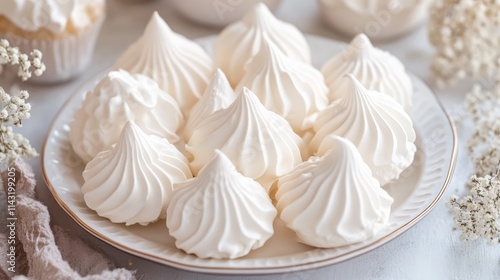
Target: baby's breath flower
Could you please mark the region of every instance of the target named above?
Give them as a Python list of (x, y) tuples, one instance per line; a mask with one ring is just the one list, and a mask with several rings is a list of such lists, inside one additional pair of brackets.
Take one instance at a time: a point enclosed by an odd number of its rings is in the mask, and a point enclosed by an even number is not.
[(28, 103), (24, 103), (23, 101), (23, 103), (19, 105), (19, 109), (23, 112), (27, 112), (31, 110), (31, 105)]
[(46, 70), (45, 65), (42, 64), (42, 67), (38, 69), (35, 70), (34, 73), (36, 76), (41, 76), (45, 70), (45, 68)]
[(29, 97), (29, 93), (25, 90), (21, 90), (19, 93), (19, 98), (23, 99), (24, 100), (28, 99)]
[(475, 175), (471, 177), (469, 183), (471, 187), (469, 195), (462, 198), (452, 196), (446, 205), (453, 213), (456, 228), (461, 231), (460, 240), (473, 240), (479, 238), (483, 238), (490, 244), (500, 243), (500, 136), (500, 80), (496, 79), (493, 84), (491, 90), (476, 84), (466, 96), (463, 106), (475, 129), (467, 144), (468, 151), (473, 160), (475, 171)]
[[(22, 121), (30, 118), (31, 105), (27, 101), (29, 94), (25, 91), (20, 91), (18, 95), (11, 96), (0, 87), (0, 100), (2, 101), (0, 109), (0, 163), (2, 163), (19, 156), (23, 156), (32, 157), (37, 155), (36, 151), (30, 144), (28, 140), (18, 133), (14, 133), (11, 125), (18, 127), (22, 126)], [(0, 39), (0, 45), (3, 43)]]
[(32, 53), (31, 54), (33, 58), (42, 59), (42, 52), (37, 49), (34, 49)]
[(460, 199), (453, 195), (446, 205), (454, 214), (455, 228), (461, 231), (460, 239), (465, 241), (480, 238), (487, 240), (488, 244), (500, 243), (500, 207), (498, 207), (500, 203), (500, 180), (497, 178), (499, 174), (498, 170), (493, 176), (487, 175), (483, 177), (472, 176), (469, 183), (471, 187), (470, 194)]
[(32, 65), (36, 68), (40, 68), (41, 64), (41, 60), (37, 58), (35, 58), (34, 60), (33, 58)]
[(482, 76), (491, 78), (498, 75), (497, 71), (500, 65), (500, 35), (498, 31), (500, 27), (500, 21), (498, 16), (500, 12), (500, 1), (482, 0), (471, 1), (465, 0), (436, 0), (430, 11), (429, 34), (430, 41), (436, 47), (436, 54), (430, 67), (437, 80), (437, 84), (443, 86), (451, 84), (466, 77), (477, 78)]
[(0, 46), (4, 48), (8, 48), (10, 45), (9, 41), (5, 39), (0, 39)]
[(16, 105), (19, 105), (21, 103), (21, 99), (17, 96), (13, 96), (11, 99), (11, 102)]
[(6, 107), (7, 110), (12, 113), (16, 112), (18, 110), (18, 106), (14, 103), (11, 101), (13, 103), (8, 104)]
[(471, 92), (467, 94), (464, 103), (464, 108), (474, 125), (475, 129), (467, 145), (468, 152), (472, 156), (475, 168), (475, 172), (478, 176), (482, 176), (494, 174), (500, 161), (500, 82), (496, 81), (494, 85), (494, 89), (490, 90), (478, 85), (474, 86)]
[(7, 94), (6, 94), (1, 97), (0, 98), (1, 98), (0, 101), (1, 102), (7, 104), (5, 103), (10, 103), (11, 99), (11, 97)]
[(23, 120), (28, 119), (27, 113), (28, 114), (30, 113), (21, 112), (19, 113), (18, 114), (18, 118), (19, 120)]
[(8, 41), (4, 39), (0, 39), (0, 74), (3, 70), (2, 65), (6, 64), (15, 65), (19, 65), (18, 76), (22, 78), (22, 80), (26, 80), (32, 77), (32, 71), (36, 76), (40, 76), (46, 69), (46, 65), (42, 62), (42, 53), (38, 50), (34, 50), (28, 55), (20, 52), (17, 47), (12, 47)]

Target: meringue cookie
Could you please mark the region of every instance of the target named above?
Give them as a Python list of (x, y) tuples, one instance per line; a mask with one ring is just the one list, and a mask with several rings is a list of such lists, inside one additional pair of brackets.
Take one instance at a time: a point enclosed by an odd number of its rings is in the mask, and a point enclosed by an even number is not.
[(321, 156), (331, 147), (325, 139), (329, 135), (334, 134), (344, 137), (353, 142), (381, 185), (385, 185), (399, 177), (400, 173), (412, 163), (416, 149), (414, 142), (416, 137), (412, 122), (409, 116), (395, 100), (384, 94), (374, 91), (368, 91), (352, 74), (345, 74), (349, 86), (339, 99), (321, 112), (314, 127), (316, 133), (310, 144), (311, 150)]
[[(246, 74), (240, 82), (235, 92), (240, 92), (243, 87), (247, 87), (255, 93), (266, 108), (282, 116), (289, 122), (296, 133), (301, 134), (305, 131), (311, 128), (317, 113), (325, 108), (328, 104), (328, 90), (321, 72), (310, 65), (288, 57), (276, 47), (276, 45), (270, 40), (265, 39), (266, 43), (263, 43), (260, 50), (257, 54), (245, 67)], [(263, 38), (268, 38), (265, 34)]]
[(229, 159), (221, 151), (215, 150), (214, 156), (200, 172), (196, 178), (175, 185), (175, 189), (172, 200), (167, 211), (167, 225), (171, 236), (176, 239), (175, 246), (190, 254), (194, 254), (202, 258), (233, 259), (246, 255), (252, 250), (263, 246), (266, 241), (274, 234), (273, 223), (277, 212), (267, 194), (257, 182), (240, 174)]
[(236, 96), (225, 75), (220, 69), (217, 69), (216, 73), (214, 74), (201, 99), (194, 105), (184, 128), (184, 139), (188, 142), (197, 124), (198, 124), (216, 111), (228, 107), (234, 100)]
[(346, 139), (336, 136), (328, 136), (332, 138), (333, 148), (322, 157), (312, 157), (307, 161), (298, 166), (290, 173), (279, 179), (278, 184), (278, 190), (276, 194), (277, 206), (281, 218), (289, 228), (296, 232), (299, 241), (315, 247), (328, 248), (344, 246), (363, 241), (374, 236), (387, 225), (393, 200), (380, 186), (354, 145)]
[[(151, 80), (150, 92), (158, 92), (158, 99), (157, 104), (153, 109), (148, 111), (143, 115), (136, 119), (136, 124), (148, 134), (152, 134), (166, 138), (171, 143), (177, 143), (180, 139), (177, 132), (184, 124), (184, 118), (179, 106), (172, 96), (171, 96), (159, 88), (157, 83)], [(141, 75), (143, 74), (134, 74), (134, 76)]]
[(230, 82), (233, 86), (237, 85), (244, 75), (244, 66), (259, 50), (264, 42), (264, 34), (268, 35), (270, 41), (277, 45), (280, 50), (288, 56), (306, 63), (311, 63), (310, 49), (302, 33), (296, 27), (291, 24), (281, 21), (274, 17), (265, 4), (260, 3), (255, 5), (253, 9), (247, 13), (243, 19), (228, 26), (222, 31), (217, 40), (214, 49), (214, 57), (217, 64), (226, 74)]
[(142, 36), (125, 51), (117, 60), (113, 68), (116, 69), (122, 68), (132, 73), (141, 73), (149, 76), (155, 80), (163, 90), (172, 95), (179, 105), (185, 117), (188, 115), (191, 108), (198, 100), (202, 95), (214, 70), (213, 61), (201, 47), (183, 36), (172, 31), (165, 21), (161, 18), (157, 12), (154, 12)]
[(148, 134), (154, 134), (161, 137), (166, 137), (173, 142), (177, 141), (178, 137), (175, 132), (183, 123), (183, 117), (175, 101), (159, 88), (155, 81), (142, 74), (131, 74), (123, 70), (110, 72), (98, 83), (94, 89), (87, 94), (81, 108), (75, 113), (75, 118), (72, 123), (69, 138), (74, 151), (82, 159), (87, 162), (94, 158), (101, 151), (110, 149), (112, 145), (116, 143), (123, 128), (127, 121), (135, 121)]
[(400, 103), (407, 112), (411, 109), (412, 103), (413, 88), (410, 78), (406, 72), (403, 64), (394, 56), (387, 52), (374, 47), (368, 38), (365, 34), (358, 34), (351, 42), (347, 49), (343, 52), (336, 55), (329, 60), (322, 66), (321, 70), (325, 77), (326, 83), (330, 90), (329, 99), (334, 101), (342, 96), (347, 86), (343, 75), (349, 73), (353, 74), (367, 89), (381, 92), (390, 96)]
[(166, 211), (171, 199), (174, 184), (192, 178), (187, 159), (171, 144), (165, 139), (146, 134), (138, 127), (129, 121), (123, 129), (118, 142), (111, 150), (104, 151), (98, 154), (95, 159), (88, 163), (83, 174), (85, 182), (81, 190), (88, 207), (96, 211), (99, 216), (107, 218), (115, 223), (124, 223), (128, 225), (137, 224), (146, 225), (166, 216)]
[(81, 30), (92, 24), (92, 20), (89, 17), (88, 9), (95, 9), (104, 5), (104, 0), (66, 0), (62, 1), (54, 0), (2, 0), (0, 7), (0, 16), (4, 16), (11, 22), (21, 29), (30, 32), (38, 31), (45, 29), (54, 34), (60, 34), (66, 29), (69, 24), (74, 28)]
[(325, 22), (333, 28), (349, 36), (354, 36), (362, 30), (366, 32), (372, 38), (379, 40), (391, 40), (398, 36), (405, 35), (412, 31), (425, 22), (429, 15), (429, 9), (436, 0), (413, 0), (409, 1), (381, 0), (317, 0), (318, 8)]
[(98, 12), (105, 4), (105, 0), (75, 0), (75, 6), (71, 13), (71, 22), (72, 26), (80, 30), (92, 25), (93, 19)]
[(86, 162), (90, 161), (93, 158), (101, 151), (109, 149), (117, 140), (125, 123), (130, 120), (135, 120), (137, 116), (141, 116), (156, 106), (158, 98), (158, 92), (153, 91), (149, 93), (149, 87), (152, 84), (150, 79), (144, 76), (133, 76), (125, 71), (112, 71), (107, 74), (94, 88), (93, 90), (87, 93), (79, 110), (75, 113), (75, 117), (72, 122), (69, 136), (72, 147), (76, 154)]
[[(5, 16), (18, 27), (29, 32), (37, 31), (43, 28), (46, 29), (55, 34), (63, 32), (66, 27), (69, 18), (73, 9), (74, 9), (76, 0), (63, 1), (49, 0), (4, 0), (0, 8), (0, 15)], [(40, 20), (41, 17), (45, 20)]]
[(289, 172), (297, 165), (302, 162), (301, 152), (305, 151), (305, 146), (301, 138), (295, 134), (289, 124), (280, 116), (266, 109), (251, 91), (246, 88), (239, 94), (233, 103), (227, 108), (217, 111), (200, 123), (195, 129), (185, 149), (195, 157), (190, 166), (195, 174), (214, 156), (215, 149), (219, 149), (230, 158), (242, 174), (259, 182), (268, 191), (274, 181), (279, 177)]

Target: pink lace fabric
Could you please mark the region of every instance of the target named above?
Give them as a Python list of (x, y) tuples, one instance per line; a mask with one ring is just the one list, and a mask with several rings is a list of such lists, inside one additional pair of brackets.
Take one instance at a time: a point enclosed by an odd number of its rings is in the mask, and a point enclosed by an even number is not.
[[(0, 279), (35, 279), (72, 280), (85, 279), (92, 280), (111, 279), (124, 280), (135, 279), (135, 273), (131, 271), (121, 268), (116, 269), (113, 263), (103, 255), (88, 247), (83, 241), (67, 233), (60, 227), (50, 228), (50, 218), (48, 210), (43, 204), (35, 199), (35, 184), (34, 175), (30, 166), (19, 158), (12, 165), (16, 171), (16, 261), (15, 274), (8, 270), (8, 248), (13, 244), (8, 244), (6, 235), (0, 233)], [(7, 172), (2, 172), (2, 181), (6, 187), (7, 177)]]

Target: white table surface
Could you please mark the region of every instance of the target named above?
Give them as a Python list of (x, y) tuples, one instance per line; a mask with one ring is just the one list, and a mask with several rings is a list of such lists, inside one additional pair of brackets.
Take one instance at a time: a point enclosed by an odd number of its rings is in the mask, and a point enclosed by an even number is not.
[[(95, 248), (101, 250), (120, 266), (137, 271), (139, 279), (305, 279), (500, 279), (500, 251), (498, 247), (491, 247), (480, 241), (460, 244), (457, 232), (452, 230), (452, 217), (445, 207), (444, 202), (453, 194), (463, 194), (465, 190), (465, 183), (472, 170), (468, 157), (464, 152), (464, 142), (469, 132), (458, 127), (460, 142), (458, 162), (453, 180), (443, 199), (431, 213), (415, 226), (389, 243), (364, 255), (342, 263), (318, 269), (295, 273), (264, 276), (246, 276), (242, 277), (209, 275), (188, 272), (165, 266), (130, 255), (106, 244), (87, 233), (68, 216), (56, 202), (44, 184), (40, 166), (40, 158), (31, 160), (38, 180), (37, 189), (38, 196), (49, 208), (53, 222), (76, 233)], [(111, 65), (119, 54), (141, 34), (152, 12), (156, 9), (175, 31), (192, 38), (216, 34), (221, 30), (197, 25), (186, 20), (173, 9), (168, 0), (140, 1), (108, 0), (108, 16), (98, 41), (92, 66), (82, 75), (76, 79), (64, 84), (49, 86), (21, 85), (31, 93), (32, 118), (24, 124), (22, 131), (31, 141), (38, 151), (42, 150), (43, 142), (51, 121), (61, 106), (80, 84), (85, 82), (99, 71)], [(400, 58), (410, 71), (429, 81), (429, 66), (433, 50), (427, 39), (427, 31), (424, 27), (403, 38), (377, 45), (390, 51)], [(284, 0), (276, 12), (277, 17), (294, 24), (303, 32), (347, 41), (350, 39), (338, 35), (321, 22), (316, 2), (311, 0)], [(470, 84), (464, 84), (445, 91), (437, 91), (439, 97), (449, 111), (455, 112)]]

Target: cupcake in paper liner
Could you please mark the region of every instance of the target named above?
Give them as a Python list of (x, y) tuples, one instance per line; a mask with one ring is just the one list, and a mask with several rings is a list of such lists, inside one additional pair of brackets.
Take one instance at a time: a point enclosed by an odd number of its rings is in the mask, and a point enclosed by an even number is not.
[(81, 73), (87, 68), (91, 61), (96, 41), (105, 17), (105, 0), (2, 0), (0, 7), (0, 38), (4, 38), (10, 41), (12, 45), (19, 46), (21, 51), (26, 52), (37, 49), (43, 53), (43, 60), (47, 69), (41, 77), (32, 77), (31, 81), (38, 82), (61, 82), (72, 78)]

